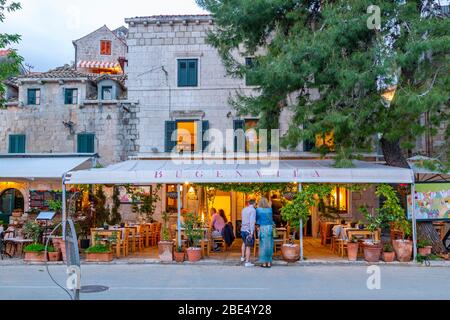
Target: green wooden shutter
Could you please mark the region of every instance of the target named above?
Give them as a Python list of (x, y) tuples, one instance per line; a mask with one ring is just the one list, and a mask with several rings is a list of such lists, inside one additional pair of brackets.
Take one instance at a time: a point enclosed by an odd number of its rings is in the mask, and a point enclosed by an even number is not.
[(26, 136), (24, 135), (10, 135), (9, 138), (9, 153), (25, 153)]
[(176, 121), (166, 121), (165, 124), (165, 152), (167, 152), (169, 153), (173, 151), (177, 144), (177, 141), (172, 141), (172, 135), (175, 130), (176, 132), (177, 126), (177, 125)]
[(185, 60), (178, 60), (178, 86), (180, 87), (184, 87), (188, 85), (188, 62)]
[(95, 151), (95, 135), (93, 134), (87, 134), (86, 137), (86, 153), (94, 153)]
[[(209, 129), (209, 121), (202, 121), (202, 149), (204, 152), (207, 148), (210, 142), (205, 140), (205, 135), (206, 131), (210, 130)], [(206, 138), (210, 138), (208, 137), (206, 137)]]
[(95, 151), (95, 135), (93, 134), (79, 134), (77, 140), (77, 152), (80, 153), (94, 153)]
[(85, 153), (86, 145), (86, 140), (85, 135), (81, 134), (80, 133), (77, 137), (77, 152), (80, 153)]
[[(234, 120), (233, 124), (233, 128), (234, 132), (241, 129), (242, 130), (245, 132), (245, 120)], [(234, 141), (234, 152), (238, 152), (238, 143), (237, 136), (235, 136)], [(241, 149), (240, 151), (242, 151)], [(244, 147), (245, 149), (245, 146)]]
[(35, 105), (36, 103), (36, 91), (33, 89), (29, 89), (28, 92), (28, 105)]
[(192, 86), (194, 87), (198, 86), (198, 60), (189, 60), (188, 63), (188, 86)]
[(71, 104), (72, 104), (71, 101), (71, 96), (70, 98), (71, 91), (68, 89), (64, 89), (64, 100), (66, 105)]
[[(310, 152), (316, 147), (316, 143), (315, 139), (311, 140), (312, 139), (305, 139), (303, 142), (303, 151), (306, 152)], [(305, 123), (303, 127), (306, 129), (307, 129), (310, 124), (309, 123)]]

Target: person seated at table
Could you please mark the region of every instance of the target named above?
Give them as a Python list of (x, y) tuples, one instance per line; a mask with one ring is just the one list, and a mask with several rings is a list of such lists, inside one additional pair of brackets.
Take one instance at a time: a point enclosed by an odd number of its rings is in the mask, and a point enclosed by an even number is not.
[(341, 220), (341, 223), (337, 225), (332, 228), (332, 233), (334, 237), (339, 239), (343, 239), (345, 238), (345, 234), (344, 229), (347, 225), (347, 224), (345, 220)]
[[(222, 237), (222, 232), (224, 228), (226, 223), (223, 217), (221, 216), (220, 211), (222, 211), (224, 216), (226, 215), (222, 209), (218, 212), (215, 208), (211, 208), (211, 213), (212, 215), (210, 225), (211, 234), (212, 238), (218, 238)], [(220, 249), (217, 243), (214, 243), (214, 251), (218, 251)]]

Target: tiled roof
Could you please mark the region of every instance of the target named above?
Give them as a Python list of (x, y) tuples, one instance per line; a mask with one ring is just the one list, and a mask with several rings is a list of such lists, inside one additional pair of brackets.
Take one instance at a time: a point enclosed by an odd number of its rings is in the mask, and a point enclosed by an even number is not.
[(208, 21), (213, 19), (212, 15), (208, 14), (196, 14), (192, 15), (160, 15), (146, 16), (130, 18), (125, 19), (126, 23), (132, 22), (136, 22), (149, 21), (154, 22), (159, 21), (163, 22), (176, 21), (193, 21), (197, 20), (204, 21)]
[(16, 77), (12, 77), (4, 81), (4, 84), (15, 87), (18, 87), (18, 78)]
[(60, 79), (83, 78), (88, 78), (88, 74), (82, 73), (77, 71), (72, 67), (68, 65), (66, 65), (46, 72), (36, 73), (32, 73), (20, 76), (19, 78), (24, 79), (24, 78), (29, 79)]
[(0, 57), (7, 56), (10, 52), (10, 50), (0, 50)]
[(127, 78), (127, 75), (123, 74), (116, 75), (110, 74), (100, 74), (102, 75), (94, 74), (90, 74), (90, 80), (97, 82), (104, 80), (109, 80), (109, 79), (117, 82), (120, 84), (124, 87), (125, 87), (125, 82)]

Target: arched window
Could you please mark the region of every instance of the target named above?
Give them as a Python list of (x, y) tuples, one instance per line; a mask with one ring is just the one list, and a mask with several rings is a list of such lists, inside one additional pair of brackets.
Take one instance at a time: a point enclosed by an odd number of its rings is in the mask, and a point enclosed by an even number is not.
[(3, 191), (0, 196), (0, 214), (9, 215), (13, 212), (17, 210), (24, 211), (24, 198), (22, 194), (19, 190), (15, 189), (8, 189), (4, 191)]

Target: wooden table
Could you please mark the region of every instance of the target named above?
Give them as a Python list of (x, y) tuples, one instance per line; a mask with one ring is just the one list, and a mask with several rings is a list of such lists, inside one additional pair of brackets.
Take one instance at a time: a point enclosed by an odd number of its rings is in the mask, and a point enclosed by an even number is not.
[(374, 241), (378, 241), (380, 240), (380, 236), (379, 231), (371, 232), (373, 231), (366, 230), (352, 229), (349, 229), (345, 230), (348, 239), (352, 239), (353, 237), (370, 238), (376, 240)]
[[(20, 252), (20, 256), (24, 255), (23, 254), (23, 250), (25, 245), (32, 244), (34, 240), (29, 239), (15, 238), (7, 238), (3, 240), (5, 247), (5, 252), (8, 253), (11, 257), (12, 257), (16, 256), (17, 252)], [(9, 243), (12, 248), (12, 253), (10, 250), (9, 254), (7, 251), (7, 246)], [(20, 250), (18, 250), (19, 245), (20, 246)]]

